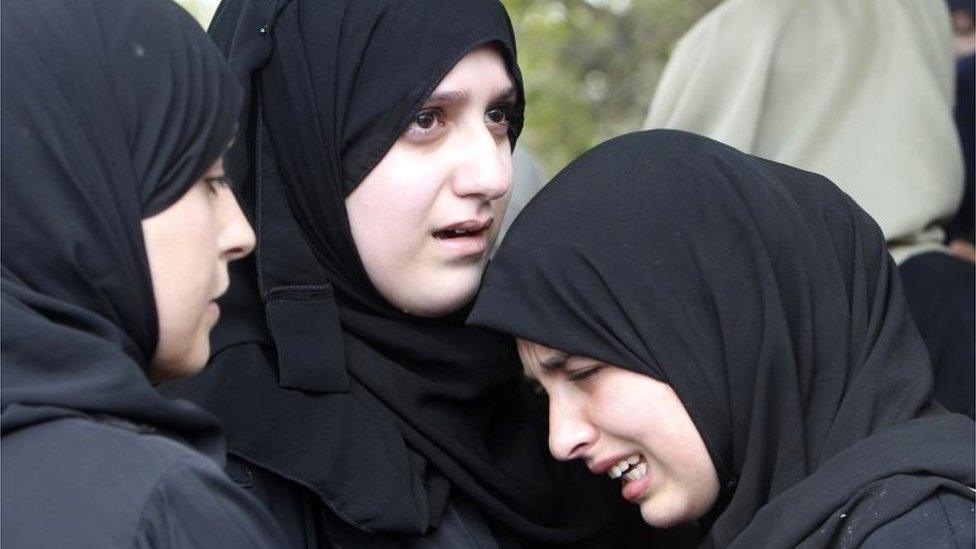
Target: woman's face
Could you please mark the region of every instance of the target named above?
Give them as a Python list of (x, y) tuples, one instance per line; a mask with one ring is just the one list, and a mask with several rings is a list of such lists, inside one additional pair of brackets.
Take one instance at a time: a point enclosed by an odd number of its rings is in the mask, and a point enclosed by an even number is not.
[(158, 318), (159, 334), (156, 350), (150, 364), (150, 378), (155, 381), (188, 377), (200, 371), (209, 357), (209, 333), (219, 317), (219, 308), (215, 300), (227, 290), (229, 280), (227, 266), (229, 261), (243, 257), (253, 250), (255, 237), (226, 181), (222, 162), (220, 158), (207, 171), (182, 197), (166, 209), (142, 221), (143, 234), (152, 280)]
[(507, 116), (516, 99), (516, 90), (501, 55), (491, 46), (482, 46), (465, 55), (440, 82), (413, 121), (380, 162), (345, 200), (352, 235), (369, 278), (385, 299), (402, 311), (427, 318), (455, 312), (474, 296), (507, 206), (512, 180), (511, 157)]
[(622, 483), (621, 497), (638, 504), (645, 522), (656, 527), (665, 528), (700, 518), (711, 508), (717, 497), (719, 486), (717, 474), (702, 439), (680, 400), (670, 386), (649, 377), (586, 357), (571, 355), (519, 338), (518, 348), (527, 376), (538, 381), (549, 397), (549, 443), (552, 454), (559, 460), (582, 459), (594, 474), (606, 474)]

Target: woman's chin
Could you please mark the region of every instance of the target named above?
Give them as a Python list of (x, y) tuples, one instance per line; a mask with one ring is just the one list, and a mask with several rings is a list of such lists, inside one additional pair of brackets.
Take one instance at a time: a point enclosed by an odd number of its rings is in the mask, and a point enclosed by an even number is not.
[(452, 292), (430, 292), (425, 299), (417, 299), (398, 307), (401, 311), (414, 316), (425, 318), (436, 318), (450, 315), (461, 309), (473, 299), (477, 290), (477, 285), (470, 289)]
[(154, 383), (188, 378), (194, 376), (204, 369), (209, 359), (210, 350), (209, 337), (194, 342), (194, 344), (178, 352), (160, 353), (161, 349), (157, 349), (157, 354), (150, 363), (148, 374), (149, 379)]
[(697, 518), (681, 505), (676, 502), (661, 502), (650, 499), (641, 502), (640, 508), (641, 514), (643, 519), (647, 524), (656, 528), (664, 529), (671, 528), (685, 524)]
[(390, 291), (380, 291), (385, 299), (396, 308), (404, 313), (423, 318), (434, 318), (446, 316), (456, 312), (464, 307), (474, 298), (480, 284), (482, 269), (472, 269), (454, 269), (439, 276), (425, 276), (422, 284), (411, 285), (403, 284)]

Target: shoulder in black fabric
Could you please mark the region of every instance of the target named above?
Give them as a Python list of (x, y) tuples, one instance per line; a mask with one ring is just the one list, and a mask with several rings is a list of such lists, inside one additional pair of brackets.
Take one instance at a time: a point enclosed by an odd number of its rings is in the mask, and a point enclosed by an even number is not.
[(351, 236), (344, 200), (389, 150), (441, 79), (466, 53), (483, 44), (496, 44), (518, 89), (509, 135), (512, 146), (520, 130), (523, 96), (511, 27), (505, 9), (495, 0), (251, 1), (223, 3), (210, 30), (242, 81), (251, 84), (246, 140), (238, 141), (229, 168), (241, 182), (259, 234), (256, 262), (238, 264), (234, 287), (215, 335), (223, 349), (200, 378), (168, 388), (170, 392), (193, 398), (218, 415), (226, 426), (231, 451), (313, 491), (338, 517), (366, 532), (423, 535), (437, 526), (450, 491), (459, 490), (495, 521), (531, 540), (584, 539), (600, 529), (606, 514), (573, 512), (554, 496), (551, 470), (533, 416), (525, 402), (511, 340), (462, 324), (466, 309), (441, 318), (421, 319), (394, 309), (370, 283)]
[(2, 206), (2, 417), (4, 433), (58, 416), (83, 414), (115, 416), (180, 436), (222, 462), (223, 445), (214, 418), (195, 407), (162, 399), (150, 385), (145, 374), (157, 345), (157, 314), (140, 221), (176, 203), (219, 157), (233, 136), (240, 103), (240, 90), (218, 51), (190, 15), (170, 1), (81, 0), (69, 2), (5, 1), (2, 22), (4, 78), (2, 88), (3, 197)]
[[(909, 316), (897, 273), (876, 223), (824, 177), (747, 155), (709, 139), (681, 132), (659, 130), (625, 135), (592, 149), (560, 173), (519, 215), (490, 265), (469, 322), (641, 373), (671, 385), (691, 416), (726, 487), (720, 503), (705, 520), (710, 527), (706, 546), (826, 547), (851, 524), (831, 515), (847, 505), (889, 514), (860, 519), (860, 536), (947, 485), (963, 492), (973, 483), (973, 423), (962, 416), (945, 415), (931, 407), (931, 374), (925, 350)], [(879, 505), (882, 496), (900, 500)], [(877, 486), (888, 481), (888, 496)]]

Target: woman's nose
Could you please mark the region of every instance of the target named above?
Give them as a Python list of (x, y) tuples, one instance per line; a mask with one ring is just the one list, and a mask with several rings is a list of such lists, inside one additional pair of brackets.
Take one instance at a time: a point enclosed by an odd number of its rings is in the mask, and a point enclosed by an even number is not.
[(585, 452), (595, 441), (597, 437), (597, 430), (586, 420), (585, 416), (576, 404), (550, 395), (549, 424), (549, 444), (551, 455), (560, 460), (570, 460), (583, 457)]
[(221, 202), (220, 211), (222, 225), (218, 241), (222, 258), (231, 261), (245, 257), (252, 252), (255, 246), (256, 238), (252, 228), (243, 213), (231, 189), (226, 187), (218, 190)]
[(511, 152), (507, 137), (501, 140), (486, 127), (482, 127), (467, 134), (463, 148), (463, 153), (459, 154), (454, 174), (453, 189), (458, 196), (478, 196), (489, 201), (503, 197), (512, 188), (512, 173)]

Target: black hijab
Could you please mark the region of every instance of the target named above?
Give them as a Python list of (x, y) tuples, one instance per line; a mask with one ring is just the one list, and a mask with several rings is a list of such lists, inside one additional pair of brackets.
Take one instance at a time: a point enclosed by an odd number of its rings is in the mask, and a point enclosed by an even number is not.
[(144, 374), (157, 344), (157, 314), (140, 221), (167, 208), (181, 197), (221, 154), (234, 134), (241, 92), (218, 51), (190, 15), (169, 0), (13, 0), (2, 3), (2, 124), (2, 314), (2, 429), (4, 434), (49, 419), (74, 415), (110, 416), (150, 426), (184, 438), (222, 462), (222, 443), (213, 417), (186, 402), (169, 402), (153, 390)]
[(514, 368), (514, 349), (509, 339), (463, 325), (463, 311), (445, 318), (423, 319), (402, 313), (387, 303), (370, 283), (353, 242), (344, 201), (404, 131), (431, 92), (456, 62), (477, 46), (494, 43), (505, 60), (519, 95), (509, 132), (512, 146), (521, 128), (522, 90), (511, 26), (504, 8), (494, 0), (248, 1), (222, 3), (209, 30), (243, 83), (249, 83), (250, 110), (244, 122), (248, 134), (229, 155), (228, 169), (234, 178), (247, 182), (243, 194), (254, 219), (258, 242), (254, 261), (232, 267), (233, 287), (222, 308), (225, 314), (215, 333), (215, 359), (204, 375), (166, 389), (202, 403), (224, 422), (231, 452), (309, 489), (340, 518), (364, 532), (422, 536), (438, 524), (451, 491), (458, 490), (492, 518), (527, 537), (543, 540), (576, 539), (592, 531), (589, 520), (563, 512), (561, 499), (552, 497), (548, 461)]
[(897, 271), (875, 222), (824, 177), (753, 157), (709, 139), (677, 131), (649, 131), (622, 136), (590, 150), (555, 177), (518, 217), (489, 267), (469, 322), (629, 369), (672, 385), (702, 435), (725, 488), (709, 519), (705, 546), (775, 547), (855, 545), (871, 531), (943, 488), (972, 497), (974, 426), (967, 418), (931, 406), (931, 374), (926, 352), (907, 311)]

